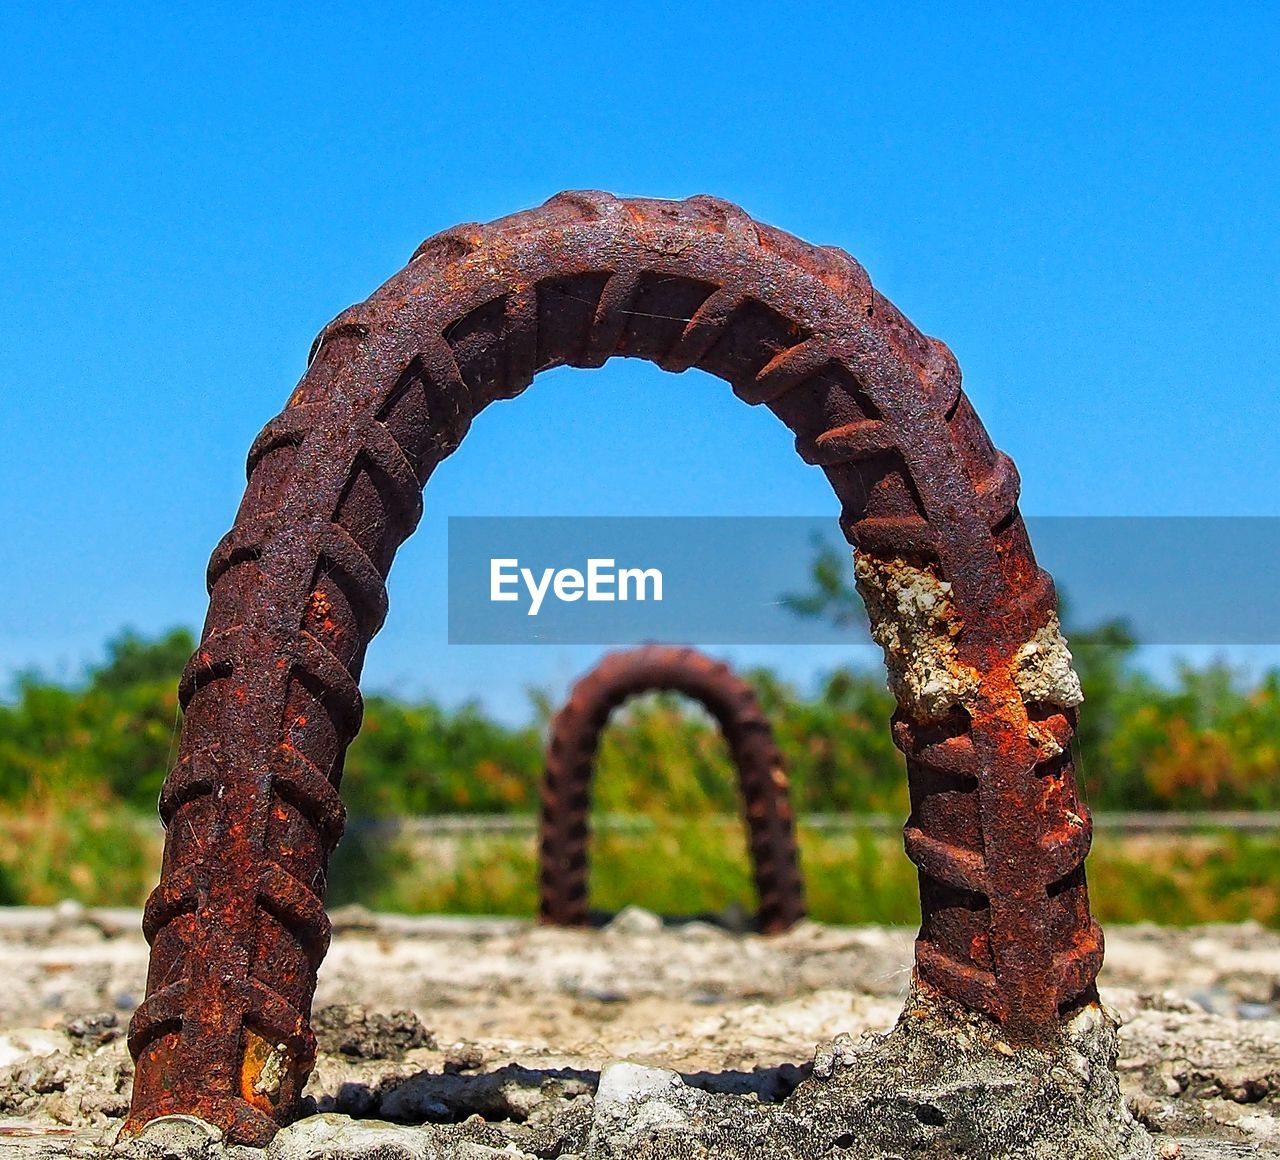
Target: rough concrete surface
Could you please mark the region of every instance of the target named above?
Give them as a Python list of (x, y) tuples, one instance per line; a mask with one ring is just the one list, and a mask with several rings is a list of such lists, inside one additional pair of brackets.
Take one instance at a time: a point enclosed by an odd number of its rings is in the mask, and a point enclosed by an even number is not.
[[(1186, 1160), (1280, 1154), (1280, 937), (1253, 925), (1174, 930), (1155, 927), (1109, 928), (1103, 1007), (1122, 1024), (1116, 1039), (1110, 1018), (1087, 1008), (1058, 1053), (1013, 1052), (982, 1019), (938, 1020), (913, 997), (897, 1027), (910, 986), (911, 931), (803, 925), (775, 938), (733, 935), (699, 922), (665, 928), (652, 916), (632, 911), (603, 931), (559, 930), (509, 920), (404, 919), (341, 911), (317, 996), (318, 1065), (308, 1088), (316, 1114), (279, 1134), (268, 1153), (225, 1147), (196, 1122), (160, 1123), (127, 1150), (140, 1159), (174, 1155), (286, 1160), (313, 1156), (447, 1160), (501, 1156), (601, 1160), (623, 1157), (1027, 1157), (1184, 1156)], [(126, 1107), (131, 1071), (122, 1033), (146, 979), (139, 913), (66, 908), (0, 911), (0, 1153), (23, 1157), (106, 1156)], [(1107, 1056), (1117, 1051), (1120, 1093), (1108, 1089)], [(1120, 1098), (1152, 1142), (1121, 1115)]]

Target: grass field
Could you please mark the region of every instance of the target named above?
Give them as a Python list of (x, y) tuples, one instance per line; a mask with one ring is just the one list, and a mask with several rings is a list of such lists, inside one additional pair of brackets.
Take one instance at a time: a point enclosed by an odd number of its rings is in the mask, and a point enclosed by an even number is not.
[[(1172, 925), (1250, 919), (1280, 928), (1280, 837), (1206, 830), (1174, 835), (1127, 835), (1101, 829), (1088, 862), (1093, 908), (1102, 922), (1154, 921)], [(535, 839), (528, 833), (397, 833), (393, 827), (351, 825), (332, 864), (329, 895), (331, 905), (358, 902), (373, 909), (409, 913), (534, 914), (536, 903)], [(158, 874), (161, 833), (150, 818), (83, 801), (26, 805), (22, 812), (0, 813), (0, 903), (39, 905), (71, 897), (90, 905), (141, 905)], [(755, 906), (743, 832), (737, 820), (710, 815), (690, 819), (671, 815), (607, 821), (599, 826), (591, 847), (591, 907), (607, 912), (631, 903), (667, 915), (743, 915)], [(915, 873), (902, 851), (900, 836), (882, 829), (811, 827), (800, 821), (799, 832), (810, 914), (827, 923), (914, 923), (918, 921)]]
[[(1280, 838), (1207, 831), (1188, 835), (1128, 836), (1100, 832), (1088, 863), (1093, 910), (1102, 922), (1153, 921), (1174, 925), (1250, 919), (1280, 927), (1280, 884), (1274, 872), (1280, 858)], [(455, 835), (386, 843), (384, 834), (356, 832), (335, 861), (329, 890), (332, 903), (360, 902), (374, 909), (407, 912), (533, 914), (537, 900), (534, 840), (516, 835)], [(607, 912), (631, 903), (660, 913), (675, 915), (733, 913), (755, 908), (743, 833), (735, 821), (660, 819), (648, 833), (629, 828), (599, 834), (592, 846), (591, 905)], [(838, 833), (806, 827), (801, 821), (799, 833), (810, 915), (824, 923), (918, 923), (917, 878), (897, 835), (866, 829)]]

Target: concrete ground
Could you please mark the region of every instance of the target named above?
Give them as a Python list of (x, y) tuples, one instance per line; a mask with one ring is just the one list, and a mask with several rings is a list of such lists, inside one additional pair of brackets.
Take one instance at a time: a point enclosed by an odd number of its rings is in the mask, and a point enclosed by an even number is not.
[[(784, 1099), (808, 1073), (816, 1045), (842, 1032), (884, 1031), (895, 1022), (907, 990), (913, 931), (895, 928), (804, 925), (781, 937), (740, 936), (699, 922), (667, 927), (644, 911), (625, 911), (603, 931), (559, 931), (512, 920), (390, 917), (340, 910), (315, 1002), (321, 1054), (309, 1088), (315, 1112), (414, 1123), (459, 1123), (474, 1115), (504, 1131), (548, 1119), (551, 1109), (590, 1103), (602, 1068), (617, 1059), (676, 1070), (695, 1088), (749, 1095), (765, 1104)], [(1102, 999), (1122, 1019), (1120, 1079), (1132, 1113), (1152, 1132), (1160, 1155), (1170, 1157), (1280, 1156), (1280, 934), (1250, 924), (1180, 929), (1146, 926), (1108, 929)], [(122, 1032), (143, 991), (147, 956), (138, 911), (87, 911), (68, 906), (0, 911), (0, 1150), (25, 1156), (94, 1155), (111, 1142), (126, 1109), (131, 1072)], [(544, 1155), (562, 1155), (544, 1141)]]

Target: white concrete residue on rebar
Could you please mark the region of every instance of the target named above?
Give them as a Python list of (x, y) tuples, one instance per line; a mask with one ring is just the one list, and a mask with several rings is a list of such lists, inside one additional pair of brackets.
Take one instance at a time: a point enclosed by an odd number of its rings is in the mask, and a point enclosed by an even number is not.
[(281, 1043), (276, 1045), (264, 1062), (258, 1076), (253, 1085), (253, 1091), (258, 1094), (273, 1097), (279, 1093), (288, 1060), (288, 1044)]
[[(1072, 665), (1072, 658), (1056, 613), (1050, 613), (1048, 621), (1018, 650), (1013, 659), (1013, 680), (1025, 705), (1042, 704), (1067, 709), (1080, 705), (1084, 699), (1079, 678)], [(1054, 757), (1062, 753), (1062, 746), (1050, 728), (1029, 720), (1028, 727), (1029, 737), (1039, 748), (1044, 757)]]
[(1026, 703), (1044, 703), (1070, 709), (1081, 704), (1084, 698), (1079, 678), (1073, 667), (1073, 658), (1063, 634), (1057, 613), (1053, 612), (1046, 623), (1018, 651), (1015, 657), (1015, 681)]
[(883, 649), (891, 689), (903, 711), (918, 720), (936, 720), (946, 716), (953, 708), (967, 704), (978, 690), (980, 678), (977, 670), (960, 662), (954, 640), (964, 626), (951, 600), (951, 585), (930, 572), (899, 559), (880, 559), (864, 553), (855, 553), (855, 582), (870, 617), (872, 637)]

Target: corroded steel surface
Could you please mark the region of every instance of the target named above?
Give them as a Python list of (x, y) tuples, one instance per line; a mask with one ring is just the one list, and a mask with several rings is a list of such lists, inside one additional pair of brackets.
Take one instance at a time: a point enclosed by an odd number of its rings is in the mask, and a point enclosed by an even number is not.
[(550, 727), (541, 793), (539, 915), (544, 923), (581, 926), (588, 921), (588, 860), (590, 783), (600, 739), (611, 712), (630, 697), (649, 691), (678, 691), (700, 702), (720, 725), (738, 775), (759, 902), (758, 929), (767, 934), (789, 930), (804, 914), (804, 896), (784, 762), (769, 723), (752, 689), (726, 666), (689, 647), (652, 645), (609, 654), (576, 684)]
[(164, 1113), (191, 1113), (225, 1128), (233, 1141), (261, 1144), (295, 1112), (315, 1052), (308, 1011), (330, 932), (322, 904), (327, 859), (344, 826), (339, 791), (343, 755), (361, 720), (357, 675), (387, 607), (384, 580), (396, 550), (420, 518), (422, 485), (489, 402), (521, 393), (537, 371), (558, 365), (597, 366), (616, 354), (643, 357), (672, 372), (697, 366), (726, 380), (744, 402), (767, 405), (794, 433), (800, 458), (823, 469), (843, 506), (842, 526), (865, 560), (911, 565), (948, 583), (955, 662), (981, 678), (964, 703), (941, 718), (901, 709), (895, 735), (907, 754), (913, 806), (907, 844), (919, 867), (923, 916), (916, 967), (922, 981), (1001, 1021), (1015, 1040), (1055, 1035), (1060, 1009), (1090, 998), (1102, 950), (1090, 917), (1082, 867), (1090, 826), (1076, 795), (1069, 748), (1074, 711), (1024, 702), (1013, 678), (1020, 652), (1056, 606), (1051, 580), (1035, 564), (1016, 504), (1019, 480), (1010, 460), (995, 451), (963, 392), (950, 351), (913, 328), (845, 252), (806, 244), (712, 198), (673, 202), (573, 193), (488, 225), (462, 225), (425, 241), (402, 272), (324, 329), (286, 409), (265, 427), (249, 452), (247, 489), (233, 528), (214, 552), (207, 575), (212, 599), (201, 642), (180, 684), (185, 717), (179, 755), (160, 800), (167, 833), (161, 881), (145, 910), (152, 955), (146, 995), (129, 1031), (137, 1068), (129, 1131)]

